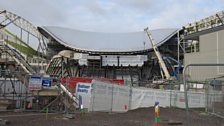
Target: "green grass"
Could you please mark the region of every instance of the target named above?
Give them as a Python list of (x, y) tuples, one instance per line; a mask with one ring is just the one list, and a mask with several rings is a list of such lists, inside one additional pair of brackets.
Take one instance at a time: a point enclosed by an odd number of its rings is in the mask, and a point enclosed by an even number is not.
[(23, 44), (28, 47), (33, 48), (31, 47), (26, 43), (16, 36), (16, 35), (5, 29), (5, 32), (12, 36), (12, 37), (16, 39)]
[(38, 54), (38, 52), (33, 49), (29, 47), (27, 47), (23, 45), (21, 45), (12, 41), (8, 40), (5, 40), (8, 44), (12, 46), (21, 52), (29, 56), (30, 57), (37, 56)]
[(18, 43), (15, 42), (10, 40), (5, 39), (6, 42), (21, 52), (25, 54), (30, 57), (37, 56), (38, 56), (38, 52), (35, 50), (30, 46), (26, 43), (20, 39), (15, 35), (9, 31), (5, 29), (6, 34), (7, 33), (17, 40), (18, 40)]

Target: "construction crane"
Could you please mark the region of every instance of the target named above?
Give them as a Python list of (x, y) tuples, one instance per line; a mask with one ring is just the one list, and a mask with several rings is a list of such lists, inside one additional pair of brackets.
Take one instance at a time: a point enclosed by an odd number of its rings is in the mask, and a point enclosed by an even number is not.
[[(143, 30), (147, 33), (147, 34), (149, 38), (155, 53), (158, 59), (160, 67), (161, 67), (163, 72), (161, 74), (164, 80), (164, 76), (165, 75), (165, 79), (170, 79), (170, 77), (171, 77), (167, 68), (164, 61), (163, 60), (161, 55), (158, 49), (156, 43), (155, 45), (155, 41), (152, 36), (148, 28), (148, 27)], [(164, 74), (163, 76), (163, 74), (164, 72)]]

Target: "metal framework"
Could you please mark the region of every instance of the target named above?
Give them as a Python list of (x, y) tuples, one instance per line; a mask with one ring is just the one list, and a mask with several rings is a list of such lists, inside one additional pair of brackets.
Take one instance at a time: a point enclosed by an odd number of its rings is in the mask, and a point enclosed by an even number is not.
[(208, 17), (196, 22), (188, 24), (189, 25), (184, 26), (185, 31), (187, 34), (191, 34), (197, 32), (205, 30), (216, 27), (223, 25), (224, 25), (224, 11), (220, 11), (222, 12), (219, 12), (213, 15)]
[(20, 16), (17, 15), (11, 12), (4, 10), (0, 10), (0, 29), (6, 28), (8, 25), (13, 24), (22, 30), (19, 31), (21, 31), (20, 35), (20, 39), (22, 39), (22, 33), (23, 31), (27, 32), (28, 36), (27, 34), (27, 44), (29, 44), (29, 35), (31, 35), (38, 39), (39, 45), (38, 44), (38, 49), (37, 51), (45, 55), (46, 55), (47, 50), (47, 46), (46, 41), (43, 36), (44, 35), (41, 35), (35, 26), (31, 23), (25, 19)]
[[(32, 91), (28, 91), (28, 76), (38, 74), (32, 67), (28, 62), (26, 62), (25, 58), (15, 50), (3, 40), (1, 41), (0, 42), (0, 59), (2, 64), (0, 64), (0, 68), (4, 68), (5, 69), (0, 69), (0, 74), (2, 78), (0, 82), (0, 91), (3, 91), (2, 95), (0, 95), (0, 100), (4, 99), (7, 100), (16, 100), (20, 99), (20, 103), (25, 102), (26, 102), (27, 98), (32, 96)], [(67, 97), (62, 96), (62, 100), (58, 102), (62, 102), (66, 105), (64, 106), (69, 106), (73, 105), (74, 102), (76, 107), (78, 103), (78, 98), (75, 96), (71, 95), (71, 93), (67, 90), (65, 86), (64, 86), (60, 83), (58, 83), (57, 86), (59, 90), (61, 90), (73, 100), (73, 102), (71, 103), (65, 102)], [(10, 82), (13, 92), (6, 92), (6, 87), (9, 86), (6, 80), (10, 80)], [(62, 67), (65, 63), (63, 58), (61, 59)], [(20, 89), (15, 83), (17, 81), (18, 81), (20, 85), (19, 84)], [(62, 68), (61, 75), (64, 75), (63, 70)], [(26, 103), (24, 103), (24, 107), (25, 108), (26, 108)], [(37, 92), (37, 97), (39, 97), (39, 95)], [(9, 62), (10, 61), (13, 63), (9, 64)], [(23, 106), (21, 105), (20, 106), (21, 109)], [(70, 68), (68, 67), (63, 67), (66, 68)], [(16, 81), (15, 80), (16, 77)]]
[[(1, 81), (0, 88), (3, 93), (1, 93), (0, 101), (1, 100), (16, 100), (20, 99), (20, 103), (24, 102), (24, 108), (26, 107), (26, 103), (27, 97), (32, 96), (32, 92), (28, 91), (28, 76), (38, 74), (41, 66), (43, 71), (43, 61), (47, 64), (47, 46), (46, 42), (47, 42), (46, 38), (41, 34), (39, 32), (35, 26), (28, 21), (21, 17), (5, 10), (0, 10), (0, 38), (1, 36), (0, 45), (0, 61), (2, 61), (0, 67), (5, 69), (0, 69), (1, 76), (3, 81)], [(37, 50), (32, 47), (30, 35), (31, 35), (37, 40), (38, 44)], [(11, 28), (12, 25), (15, 30), (19, 28), (20, 33), (20, 37), (17, 37), (17, 34), (14, 33), (14, 29), (12, 32), (7, 28)], [(67, 95), (71, 95), (66, 88), (61, 88), (64, 86), (59, 83), (58, 88), (64, 91)], [(13, 92), (6, 92), (6, 88), (10, 84), (5, 80), (10, 80), (11, 85)], [(16, 81), (20, 82), (20, 89), (15, 83), (12, 78), (16, 78)], [(23, 32), (27, 33), (27, 38), (24, 39)], [(10, 65), (8, 64), (9, 60), (12, 62)], [(39, 64), (36, 66), (32, 64)], [(37, 92), (37, 98), (39, 95)], [(38, 60), (37, 62), (33, 60)], [(3, 90), (1, 89), (3, 85)], [(16, 92), (20, 92), (19, 94)], [(7, 95), (8, 97), (4, 97)], [(12, 94), (13, 99), (11, 97)], [(14, 99), (14, 95), (16, 98)]]
[[(25, 101), (26, 101), (27, 98), (31, 96), (31, 94), (28, 90), (27, 88), (28, 84), (27, 81), (27, 77), (34, 72), (35, 72), (25, 61), (23, 57), (17, 52), (11, 48), (3, 41), (1, 41), (0, 44), (0, 61), (1, 59), (0, 66), (0, 83), (1, 81), (0, 87), (0, 91), (2, 91), (1, 95), (0, 96), (0, 100), (4, 99), (7, 100), (12, 100), (12, 101), (16, 100), (20, 102), (19, 108), (23, 108), (22, 102)], [(11, 93), (9, 89), (13, 90), (12, 91)]]
[(182, 27), (184, 28), (178, 31), (178, 52), (177, 50), (178, 56), (178, 61), (181, 61), (181, 56), (182, 56), (186, 53), (195, 52), (199, 51), (199, 36), (201, 35), (210, 33), (218, 31), (224, 29), (224, 11), (220, 11), (220, 12), (200, 20), (193, 23), (190, 23)]

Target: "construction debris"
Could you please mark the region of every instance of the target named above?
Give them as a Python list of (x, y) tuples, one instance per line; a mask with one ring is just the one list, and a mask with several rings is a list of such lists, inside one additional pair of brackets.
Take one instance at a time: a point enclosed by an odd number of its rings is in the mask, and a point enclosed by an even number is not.
[(63, 114), (64, 118), (62, 118), (67, 120), (70, 119), (74, 119), (74, 115), (70, 114), (64, 114), (64, 116)]
[(184, 124), (180, 121), (170, 120), (166, 123), (169, 125), (181, 125)]
[(8, 125), (9, 123), (9, 121), (8, 120), (0, 119), (0, 125)]

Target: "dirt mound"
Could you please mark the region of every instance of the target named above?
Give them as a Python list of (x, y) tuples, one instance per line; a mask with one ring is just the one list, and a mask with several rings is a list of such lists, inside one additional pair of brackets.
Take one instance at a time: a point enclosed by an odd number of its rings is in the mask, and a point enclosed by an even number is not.
[[(10, 126), (25, 126), (23, 125), (30, 126), (69, 126), (73, 125), (80, 126), (149, 126), (154, 124), (154, 108), (142, 108), (140, 109), (132, 110), (125, 113), (110, 113), (96, 112), (81, 114), (82, 113), (76, 114), (75, 113), (74, 119), (64, 119), (63, 114), (48, 114), (47, 116), (43, 113), (25, 113), (1, 112), (0, 114), (0, 118), (5, 119), (10, 121)], [(186, 113), (184, 109), (168, 108), (161, 108), (160, 116), (161, 118), (161, 125), (164, 126), (169, 126), (169, 123), (173, 121), (174, 122), (178, 122), (180, 126), (186, 126), (187, 121), (186, 117)], [(189, 124), (189, 125), (194, 126), (224, 126), (224, 119), (222, 119), (218, 117), (206, 114), (200, 114), (200, 112), (190, 111)]]

